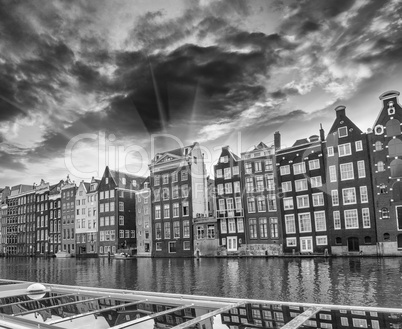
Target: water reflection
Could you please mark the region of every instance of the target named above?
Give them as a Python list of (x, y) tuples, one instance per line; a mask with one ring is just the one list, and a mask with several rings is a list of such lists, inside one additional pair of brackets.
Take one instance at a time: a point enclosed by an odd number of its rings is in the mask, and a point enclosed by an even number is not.
[(0, 278), (27, 280), (63, 284), (177, 293), (261, 299), (284, 301), (391, 307), (398, 307), (402, 296), (401, 274), (402, 266), (402, 258), (345, 258), (323, 259), (283, 259), (277, 258), (267, 259), (263, 258), (255, 259), (244, 258), (234, 259), (140, 259), (129, 261), (110, 260), (106, 258), (98, 259), (90, 259), (0, 258)]

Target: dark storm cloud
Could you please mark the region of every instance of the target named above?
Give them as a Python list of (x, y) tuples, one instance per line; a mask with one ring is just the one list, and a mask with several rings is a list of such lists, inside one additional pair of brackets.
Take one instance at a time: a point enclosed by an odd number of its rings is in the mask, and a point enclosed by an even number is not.
[(288, 96), (298, 95), (300, 94), (298, 90), (294, 88), (283, 88), (269, 94), (272, 98), (277, 99), (283, 99), (287, 97)]
[(0, 168), (4, 169), (8, 169), (22, 171), (26, 170), (27, 168), (21, 161), (20, 163), (21, 157), (18, 156), (4, 151), (0, 151)]

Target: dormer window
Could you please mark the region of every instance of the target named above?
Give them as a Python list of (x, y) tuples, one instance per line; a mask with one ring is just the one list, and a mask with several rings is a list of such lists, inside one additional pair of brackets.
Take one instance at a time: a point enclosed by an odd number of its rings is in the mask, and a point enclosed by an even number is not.
[(388, 115), (393, 115), (395, 114), (395, 110), (394, 103), (395, 102), (392, 101), (388, 102)]
[(91, 184), (90, 189), (90, 191), (94, 191), (95, 189), (95, 184)]
[(346, 137), (348, 136), (348, 132), (347, 127), (342, 127), (338, 128), (338, 134), (339, 138)]

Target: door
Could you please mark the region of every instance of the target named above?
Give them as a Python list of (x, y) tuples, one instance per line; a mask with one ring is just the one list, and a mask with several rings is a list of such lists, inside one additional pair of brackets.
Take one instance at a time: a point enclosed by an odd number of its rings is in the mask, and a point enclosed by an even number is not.
[(352, 237), (348, 238), (348, 251), (351, 252), (358, 252), (359, 250), (359, 241), (357, 237)]
[(397, 247), (398, 249), (402, 249), (402, 234), (399, 234), (397, 237)]
[(300, 238), (300, 244), (301, 252), (313, 252), (313, 246), (312, 237), (302, 237), (304, 238)]
[(227, 237), (227, 250), (230, 251), (237, 251), (237, 237)]

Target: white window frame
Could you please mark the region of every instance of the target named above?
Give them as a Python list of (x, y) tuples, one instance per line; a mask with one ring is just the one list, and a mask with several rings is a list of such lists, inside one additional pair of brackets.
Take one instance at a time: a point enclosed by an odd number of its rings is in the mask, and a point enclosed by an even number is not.
[(286, 181), (281, 183), (282, 192), (288, 192), (292, 191), (292, 182), (290, 181)]
[(329, 165), (329, 174), (330, 182), (337, 182), (337, 176), (336, 167), (335, 165), (331, 165), (330, 167)]
[[(307, 213), (299, 213), (298, 215), (298, 219), (299, 229), (300, 233), (303, 233), (312, 232), (311, 215), (308, 211)], [(307, 218), (303, 219), (301, 218), (303, 217), (307, 216), (306, 217), (308, 216), (308, 221), (305, 222), (305, 226), (307, 227), (302, 229), (301, 221), (303, 220), (307, 220)]]
[(352, 153), (351, 143), (344, 143), (346, 144), (342, 144), (338, 145), (338, 153), (339, 157), (343, 157), (351, 155)]
[(367, 186), (360, 186), (360, 202), (363, 203), (368, 203), (368, 191)]
[(290, 210), (294, 209), (294, 202), (293, 197), (286, 197), (288, 198), (283, 198), (283, 206), (284, 210)]
[(222, 178), (222, 176), (223, 178), (222, 169), (217, 169), (216, 172), (216, 178)]
[(339, 206), (339, 195), (338, 190), (331, 190), (331, 194), (332, 206)]
[(309, 160), (309, 170), (313, 170), (321, 168), (320, 167), (320, 163), (319, 159), (311, 159), (313, 160)]
[(306, 166), (304, 160), (303, 162), (295, 163), (293, 165), (293, 171), (294, 175), (297, 175), (306, 173)]
[(328, 147), (327, 148), (327, 156), (329, 157), (334, 156), (334, 147), (332, 146)]
[(303, 179), (295, 180), (295, 190), (296, 192), (303, 191), (307, 190), (308, 188), (307, 179), (305, 178)]
[(355, 146), (356, 152), (361, 151), (363, 151), (363, 145), (362, 140), (358, 140), (360, 141), (355, 141)]
[[(345, 229), (358, 229), (359, 227), (358, 214), (357, 209), (351, 209), (349, 210), (344, 210), (344, 217), (345, 225)], [(353, 218), (354, 222), (352, 223), (351, 221), (351, 224), (356, 224), (358, 225), (350, 226), (348, 223), (348, 219), (352, 217), (349, 215), (353, 213), (354, 214)]]
[(287, 234), (295, 234), (296, 232), (296, 225), (295, 218), (294, 214), (288, 214), (290, 215), (285, 215), (285, 230)]
[(296, 247), (297, 245), (297, 241), (296, 237), (289, 237), (291, 238), (286, 238), (286, 246), (289, 247)]
[[(341, 181), (352, 180), (354, 179), (354, 173), (353, 162), (347, 162), (349, 163), (340, 164), (340, 173)], [(349, 170), (346, 170), (347, 169)]]
[[(317, 246), (322, 245), (328, 245), (328, 239), (326, 235), (322, 235), (324, 236), (316, 236), (316, 244)], [(319, 241), (322, 240), (324, 241)]]
[[(347, 205), (356, 204), (357, 202), (356, 188), (354, 187), (350, 188), (346, 188), (342, 189), (342, 195), (343, 205)], [(353, 200), (351, 201), (346, 200), (346, 197), (350, 197), (346, 194), (349, 193), (352, 192), (353, 196)]]
[(310, 179), (310, 183), (312, 188), (322, 187), (322, 177), (320, 176), (314, 176), (316, 177), (311, 177)]
[[(309, 200), (309, 196), (307, 195), (301, 195), (296, 197), (297, 207), (299, 209), (309, 208), (310, 207)], [(307, 203), (303, 201), (303, 203), (304, 204), (300, 205), (299, 200), (307, 200)]]
[[(344, 127), (339, 127), (338, 130), (338, 136), (339, 138), (343, 138), (348, 136), (348, 130), (347, 126), (342, 126)], [(346, 134), (341, 136), (341, 132), (344, 128), (346, 133)]]
[(281, 176), (290, 174), (290, 165), (282, 165), (284, 166), (280, 166), (280, 174)]
[(358, 174), (358, 178), (364, 178), (366, 177), (365, 162), (364, 160), (359, 160), (361, 161), (357, 161)]
[(312, 194), (312, 198), (313, 206), (315, 207), (324, 206), (325, 203), (324, 198), (323, 192), (318, 192), (320, 193), (314, 193)]
[(362, 208), (362, 216), (363, 228), (370, 228), (371, 226), (370, 212), (369, 208)]
[(224, 169), (224, 177), (225, 181), (226, 179), (230, 179), (232, 177), (231, 168), (229, 167), (225, 168)]
[(325, 211), (316, 211), (318, 212), (314, 212), (315, 228), (316, 232), (327, 231), (327, 229)]
[[(300, 251), (303, 252), (313, 252), (313, 241), (312, 237), (300, 237)], [(304, 246), (303, 241), (306, 241), (306, 247)]]
[(340, 211), (333, 211), (334, 228), (336, 230), (342, 229), (341, 228), (341, 224)]

